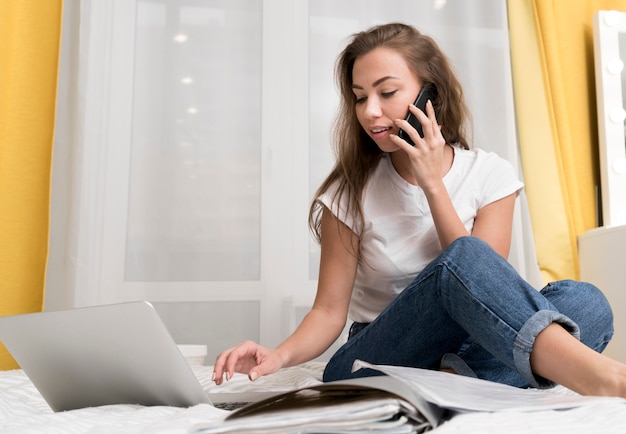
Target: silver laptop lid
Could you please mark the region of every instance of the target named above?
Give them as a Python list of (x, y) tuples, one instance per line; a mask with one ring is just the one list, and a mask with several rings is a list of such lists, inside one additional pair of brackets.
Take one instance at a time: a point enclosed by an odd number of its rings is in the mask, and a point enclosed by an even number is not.
[(209, 398), (150, 302), (142, 301), (90, 307), (67, 310), (0, 317), (0, 339), (10, 352), (53, 410), (58, 411), (112, 404), (162, 405), (184, 407), (202, 403), (210, 403)]

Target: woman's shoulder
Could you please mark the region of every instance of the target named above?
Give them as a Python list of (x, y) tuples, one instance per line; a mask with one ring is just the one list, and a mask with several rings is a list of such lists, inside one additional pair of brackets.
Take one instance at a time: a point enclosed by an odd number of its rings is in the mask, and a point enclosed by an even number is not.
[(469, 150), (461, 149), (455, 149), (455, 164), (458, 164), (458, 169), (456, 177), (457, 182), (464, 184), (469, 183), (475, 187), (476, 191), (481, 191), (483, 195), (490, 198), (494, 197), (498, 199), (504, 194), (508, 194), (519, 191), (523, 188), (523, 183), (520, 179), (518, 171), (510, 161), (493, 152), (478, 148), (474, 148)]
[(471, 168), (480, 168), (481, 170), (490, 169), (496, 169), (501, 168), (507, 170), (513, 170), (513, 166), (512, 163), (495, 152), (485, 150), (481, 148), (476, 148), (466, 149), (455, 146), (455, 162), (469, 170)]
[(457, 176), (466, 181), (472, 179), (479, 183), (485, 180), (491, 180), (494, 182), (503, 182), (516, 181), (518, 184), (520, 177), (518, 171), (512, 163), (495, 152), (477, 148), (468, 149), (455, 148), (455, 163)]

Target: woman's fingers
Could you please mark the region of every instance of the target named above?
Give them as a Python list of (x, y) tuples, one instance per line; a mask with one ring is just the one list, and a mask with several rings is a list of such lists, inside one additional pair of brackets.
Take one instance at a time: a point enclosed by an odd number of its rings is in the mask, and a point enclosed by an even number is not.
[(251, 341), (246, 341), (221, 353), (217, 358), (214, 366), (214, 370), (212, 378), (214, 382), (218, 385), (222, 384), (224, 379), (230, 380), (235, 372), (247, 373), (256, 363), (255, 356), (259, 345)]
[(279, 354), (276, 350), (270, 350), (252, 341), (246, 341), (225, 351), (218, 356), (215, 363), (212, 379), (217, 385), (222, 384), (224, 380), (229, 381), (236, 372), (247, 374), (252, 382), (261, 376), (275, 372), (282, 367), (282, 360)]

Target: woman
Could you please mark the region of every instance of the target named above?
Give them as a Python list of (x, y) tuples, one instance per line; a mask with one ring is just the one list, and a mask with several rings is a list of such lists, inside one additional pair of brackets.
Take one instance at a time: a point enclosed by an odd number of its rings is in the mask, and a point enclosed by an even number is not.
[[(545, 387), (558, 383), (582, 394), (626, 396), (626, 366), (600, 354), (613, 334), (611, 309), (600, 291), (591, 285), (572, 281), (554, 282), (538, 293), (507, 264), (516, 194), (523, 188), (509, 163), (493, 154), (470, 149), (465, 131), (469, 118), (460, 84), (447, 60), (435, 42), (412, 27), (401, 24), (387, 24), (356, 34), (337, 60), (337, 76), (341, 92), (341, 109), (335, 128), (338, 161), (318, 191), (310, 212), (310, 225), (321, 246), (319, 282), (314, 306), (293, 334), (274, 350), (246, 341), (218, 355), (212, 379), (219, 385), (237, 372), (247, 373), (251, 380), (312, 359), (324, 352), (339, 336), (349, 317), (353, 321), (348, 341), (334, 355), (325, 368), (324, 381), (376, 374), (366, 370), (350, 373), (355, 358), (372, 363), (440, 369), (522, 387)], [(428, 102), (423, 112), (411, 104), (426, 84), (434, 85), (438, 94)], [(405, 119), (408, 111), (421, 123), (423, 137)], [(415, 145), (399, 137), (401, 129)]]

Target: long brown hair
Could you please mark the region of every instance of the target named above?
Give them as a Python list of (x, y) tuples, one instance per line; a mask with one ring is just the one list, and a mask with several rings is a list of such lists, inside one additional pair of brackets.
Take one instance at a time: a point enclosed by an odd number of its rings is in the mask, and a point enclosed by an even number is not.
[[(352, 36), (351, 41), (337, 59), (335, 74), (340, 93), (340, 101), (339, 112), (333, 127), (336, 162), (334, 167), (317, 191), (309, 212), (309, 226), (316, 240), (321, 241), (321, 217), (322, 205), (316, 200), (334, 184), (338, 184), (332, 202), (341, 200), (343, 195), (347, 195), (345, 213), (352, 216), (359, 227), (363, 227), (362, 193), (370, 174), (377, 164), (383, 153), (360, 125), (355, 112), (356, 99), (352, 89), (352, 74), (355, 60), (379, 47), (392, 48), (402, 55), (409, 66), (421, 80), (423, 84), (434, 83), (439, 94), (433, 103), (445, 142), (470, 149), (466, 134), (470, 118), (469, 112), (465, 103), (462, 88), (447, 58), (433, 39), (421, 33), (413, 27), (402, 23), (392, 23), (383, 25), (376, 26)], [(352, 246), (353, 251), (358, 252), (359, 246)]]

